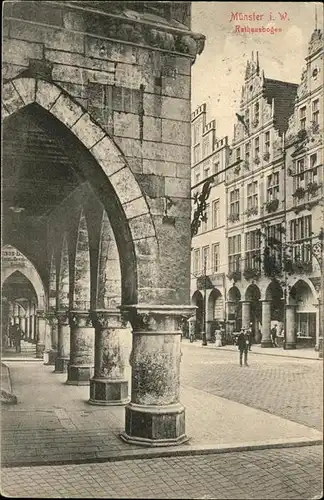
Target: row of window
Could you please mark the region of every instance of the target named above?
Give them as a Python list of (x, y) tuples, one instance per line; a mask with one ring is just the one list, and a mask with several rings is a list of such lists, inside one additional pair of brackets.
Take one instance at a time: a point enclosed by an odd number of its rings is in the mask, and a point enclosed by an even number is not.
[[(317, 153), (310, 156), (309, 166), (306, 170), (305, 159), (298, 160), (296, 164), (296, 174), (294, 180), (294, 190), (301, 187), (305, 188), (311, 183), (318, 183)], [(210, 214), (210, 204), (207, 205), (206, 210), (207, 220), (203, 222), (199, 232), (202, 232), (220, 227), (220, 204), (219, 199), (212, 201)], [(266, 202), (270, 202), (274, 200), (279, 200), (280, 183), (279, 172), (273, 172), (266, 177)], [(246, 210), (259, 210), (259, 190), (258, 181), (253, 181), (247, 184), (246, 199)], [(234, 188), (229, 193), (229, 216), (239, 221), (240, 216), (240, 188)], [(311, 196), (316, 196), (318, 192), (314, 192)]]
[(296, 170), (295, 175), (296, 173), (294, 189), (301, 187), (305, 188), (309, 183), (317, 183), (318, 179), (318, 162), (317, 153), (313, 153), (309, 158), (309, 162), (307, 165), (305, 158), (300, 159), (296, 163)]
[[(260, 270), (261, 262), (260, 256), (261, 252), (260, 248), (262, 242), (261, 233), (258, 229), (249, 232), (245, 234), (245, 268)], [(311, 238), (312, 232), (312, 216), (309, 215), (290, 221), (290, 242), (296, 242)], [(265, 244), (269, 247), (270, 255), (274, 256), (276, 260), (280, 258), (282, 246), (282, 235), (283, 233), (281, 224), (275, 224), (265, 229)], [(229, 272), (240, 270), (241, 254), (241, 235), (239, 234), (228, 238)], [(308, 263), (311, 259), (311, 250), (308, 244), (305, 246), (302, 241), (299, 245), (292, 246), (292, 257), (295, 261), (300, 259)]]
[[(312, 124), (316, 126), (319, 125), (319, 121), (320, 106), (319, 99), (315, 99), (311, 104), (311, 120)], [(307, 106), (305, 105), (299, 109), (299, 127), (300, 129), (304, 129), (306, 128), (307, 120)]]
[[(249, 141), (244, 144), (244, 147), (237, 147), (235, 151), (236, 161), (243, 159), (248, 163), (250, 163), (251, 157), (251, 145), (253, 145), (253, 160), (260, 157), (260, 136), (256, 136), (253, 141)], [(270, 130), (263, 135), (264, 143), (263, 154), (270, 154)], [(241, 157), (243, 153), (243, 158)]]
[[(311, 250), (308, 244), (304, 244), (303, 240), (310, 240), (312, 233), (312, 216), (309, 215), (290, 221), (290, 242), (295, 242), (292, 248), (292, 257), (294, 261), (301, 260), (305, 262), (311, 261)], [(193, 250), (193, 274), (198, 276), (201, 272), (209, 274), (221, 272), (220, 265), (220, 243), (217, 242), (211, 245), (211, 257), (210, 254), (210, 246), (204, 246), (201, 250), (198, 248)], [(245, 235), (245, 268), (260, 270), (261, 264), (261, 246), (263, 237), (260, 229), (248, 231)], [(269, 247), (270, 254), (277, 259), (281, 259), (282, 241), (283, 232), (281, 224), (275, 224), (265, 229), (265, 245)], [(241, 255), (242, 251), (241, 244), (243, 235), (239, 234), (228, 238), (228, 268), (229, 272), (239, 271), (241, 268)]]
[[(194, 185), (196, 185), (202, 180), (214, 175), (218, 174), (221, 170), (220, 166), (220, 162), (216, 160), (212, 163), (212, 167), (210, 161), (206, 162), (203, 166), (203, 179), (201, 177), (201, 170), (200, 166), (195, 170), (194, 179)], [(214, 179), (216, 183), (220, 182), (222, 175), (221, 173), (218, 177), (217, 175), (215, 179)]]
[(211, 263), (210, 260), (210, 245), (206, 246), (201, 249), (202, 251), (198, 248), (193, 251), (193, 262), (192, 269), (194, 277), (198, 275), (202, 272), (207, 275), (220, 272), (220, 245), (218, 242), (211, 245)]
[[(210, 208), (210, 204), (208, 204), (207, 203), (205, 212), (207, 217), (206, 218), (205, 222), (203, 222), (198, 232), (203, 232), (220, 227), (221, 223), (220, 222), (220, 201), (221, 200), (217, 199), (212, 202), (211, 206)], [(210, 214), (210, 210), (211, 208), (211, 213)]]

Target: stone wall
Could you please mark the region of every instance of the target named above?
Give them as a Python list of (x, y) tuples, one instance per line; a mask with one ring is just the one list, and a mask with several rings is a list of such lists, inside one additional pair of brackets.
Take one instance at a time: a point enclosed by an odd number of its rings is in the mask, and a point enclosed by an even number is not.
[[(147, 200), (155, 227), (159, 250), (157, 259), (143, 267), (137, 278), (145, 292), (145, 296), (139, 297), (140, 301), (189, 304), (190, 218), (190, 80), (191, 65), (197, 53), (201, 48), (201, 38), (180, 29), (139, 24), (125, 24), (125, 20), (115, 19), (115, 32), (111, 31), (112, 19), (108, 15), (91, 14), (85, 9), (68, 6), (63, 2), (55, 2), (55, 6), (45, 2), (14, 3), (6, 2), (4, 11), (3, 76), (5, 80), (24, 74), (50, 80), (60, 86), (89, 111), (90, 115), (109, 133), (123, 153)], [(120, 182), (127, 191), (127, 179), (121, 175)], [(136, 38), (135, 31), (140, 30), (141, 35)]]

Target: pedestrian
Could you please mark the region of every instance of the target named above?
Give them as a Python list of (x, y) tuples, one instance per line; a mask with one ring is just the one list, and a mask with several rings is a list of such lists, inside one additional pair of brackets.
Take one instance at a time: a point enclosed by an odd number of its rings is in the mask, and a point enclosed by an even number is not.
[(248, 351), (249, 341), (247, 332), (246, 332), (242, 329), (239, 334), (237, 339), (237, 343), (240, 354), (239, 358), (240, 364), (241, 367), (242, 365), (243, 355), (244, 353), (244, 365), (248, 367), (247, 359), (248, 361)]
[(189, 325), (189, 335), (190, 343), (194, 342), (195, 338), (196, 320), (195, 316), (191, 316), (188, 321)]
[(10, 348), (15, 346), (15, 338), (16, 334), (15, 325), (13, 324), (11, 324), (9, 328), (9, 346)]
[(273, 326), (271, 329), (271, 339), (273, 346), (274, 347), (278, 347), (277, 338), (277, 331), (276, 326)]
[(251, 351), (252, 339), (253, 335), (252, 328), (252, 323), (251, 321), (249, 328), (247, 330), (248, 337), (249, 343), (248, 350)]
[(21, 342), (22, 332), (18, 324), (16, 324), (15, 327), (15, 342), (16, 352), (19, 353), (21, 352)]

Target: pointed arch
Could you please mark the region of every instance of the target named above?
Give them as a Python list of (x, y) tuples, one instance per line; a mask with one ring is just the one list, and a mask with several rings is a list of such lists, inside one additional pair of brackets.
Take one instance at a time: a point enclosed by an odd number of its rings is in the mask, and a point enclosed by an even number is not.
[(69, 289), (70, 285), (69, 274), (69, 256), (68, 251), (67, 238), (64, 234), (63, 240), (61, 254), (60, 264), (58, 278), (58, 288), (57, 307), (59, 311), (63, 310), (67, 310), (69, 307)]
[(57, 298), (57, 285), (56, 264), (55, 255), (53, 251), (50, 263), (49, 284), (49, 295), (48, 293), (49, 310), (55, 310), (56, 308), (57, 302), (56, 304)]
[(72, 304), (71, 303), (72, 309), (77, 309), (86, 310), (90, 309), (90, 295), (91, 291), (90, 278), (90, 261), (89, 240), (87, 222), (84, 213), (81, 212), (78, 230), (74, 267), (74, 282)]
[(97, 304), (98, 308), (108, 308), (115, 307), (121, 304), (121, 273), (120, 268), (119, 255), (114, 235), (107, 213), (104, 210), (102, 221), (98, 265)]
[(43, 283), (34, 266), (30, 266), (20, 267), (18, 264), (17, 266), (13, 266), (3, 269), (1, 275), (1, 287), (2, 289), (5, 283), (14, 273), (18, 272), (28, 279), (32, 286), (35, 291), (35, 294), (37, 298), (38, 309), (44, 309), (45, 305), (45, 289)]
[[(89, 181), (92, 187), (98, 195), (108, 213), (115, 212), (115, 216), (111, 220), (121, 259), (122, 282), (127, 282), (123, 288), (123, 303), (137, 303), (138, 277), (137, 269), (140, 264), (142, 243), (146, 246), (146, 262), (149, 255), (154, 259), (158, 245), (154, 223), (147, 202), (135, 177), (128, 165), (121, 151), (106, 132), (93, 120), (87, 111), (56, 84), (44, 80), (27, 77), (16, 77), (5, 84), (2, 89), (3, 117), (6, 120), (13, 114), (26, 107), (33, 106), (33, 115), (37, 115), (46, 129), (53, 129), (66, 149), (75, 155), (75, 148), (79, 151), (75, 163), (82, 173)], [(66, 136), (66, 128), (70, 130), (76, 141), (70, 141)], [(48, 123), (48, 114), (52, 115), (51, 123)], [(85, 162), (84, 149), (88, 154)]]

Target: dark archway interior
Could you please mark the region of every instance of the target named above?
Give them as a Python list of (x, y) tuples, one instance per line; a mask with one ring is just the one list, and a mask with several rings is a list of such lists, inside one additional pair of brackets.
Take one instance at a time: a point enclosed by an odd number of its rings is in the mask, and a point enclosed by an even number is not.
[(237, 301), (241, 300), (241, 295), (239, 289), (235, 286), (233, 286), (233, 287), (229, 289), (228, 294), (228, 300), (231, 301), (237, 302)]
[(283, 293), (282, 289), (280, 285), (277, 281), (272, 281), (269, 285), (266, 291), (266, 299), (271, 301), (271, 320), (283, 322), (284, 320), (284, 306)]
[(5, 119), (3, 130), (3, 241), (13, 245), (25, 254), (35, 266), (43, 280), (48, 284), (49, 276), (49, 257), (46, 249), (47, 227), (47, 217), (80, 185), (88, 182), (92, 189), (92, 194), (98, 197), (109, 217), (115, 236), (120, 258), (122, 282), (122, 304), (137, 303), (137, 283), (135, 253), (131, 235), (122, 207), (106, 175), (84, 145), (57, 119), (38, 105), (34, 103)]
[(31, 282), (24, 274), (19, 271), (15, 271), (5, 280), (2, 286), (1, 317), (1, 326), (2, 336), (7, 335), (8, 333), (9, 327), (13, 322), (13, 308), (16, 304), (20, 310), (20, 314), (23, 310), (25, 314), (28, 307), (32, 306), (36, 308), (38, 304), (36, 292)]
[(30, 280), (19, 271), (16, 271), (7, 278), (3, 284), (2, 289), (2, 297), (4, 297), (9, 301), (20, 301), (29, 300), (36, 304), (37, 304), (37, 297), (36, 292)]
[(195, 326), (196, 332), (195, 332), (198, 337), (201, 335), (203, 324), (204, 304), (204, 300), (202, 294), (198, 291), (196, 292), (195, 292), (192, 298), (192, 301), (194, 305), (196, 305), (197, 308), (195, 312), (196, 314), (196, 324)]

